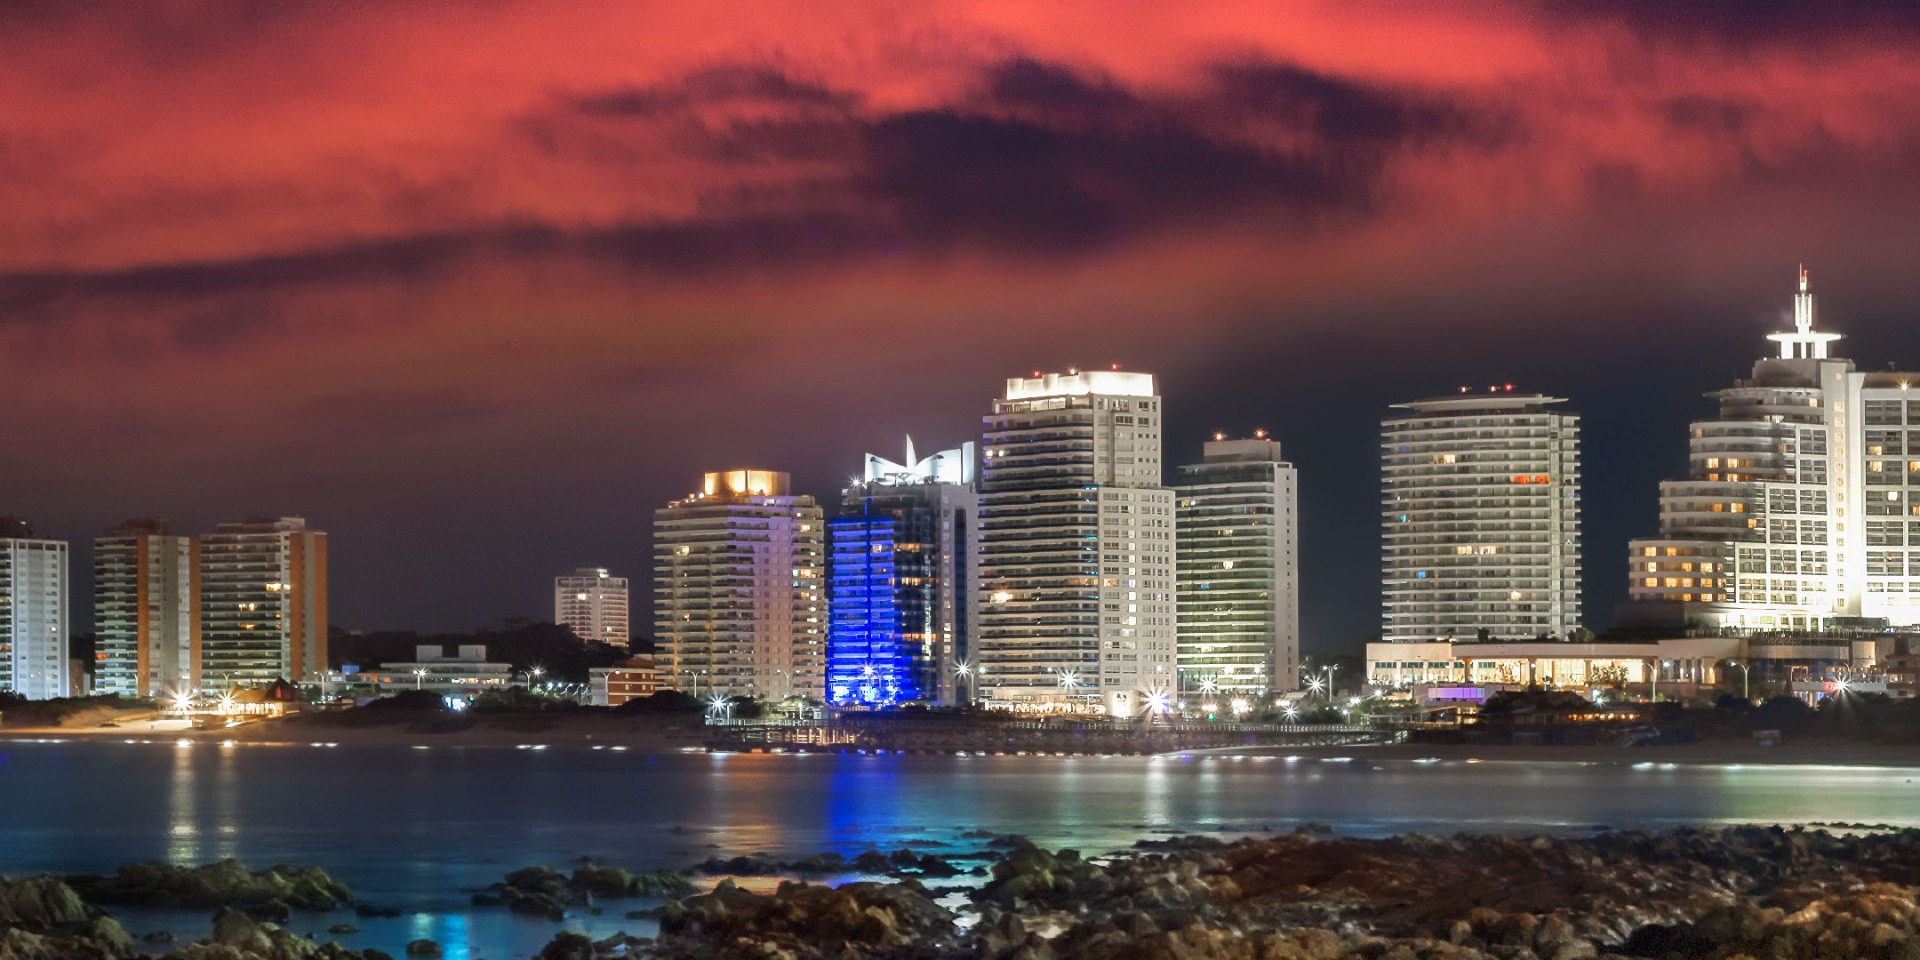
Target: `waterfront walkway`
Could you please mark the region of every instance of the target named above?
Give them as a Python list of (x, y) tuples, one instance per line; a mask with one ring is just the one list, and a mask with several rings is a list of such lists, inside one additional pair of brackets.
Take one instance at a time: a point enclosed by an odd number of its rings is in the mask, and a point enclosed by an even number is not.
[(1084, 718), (972, 719), (844, 716), (828, 720), (755, 722), (715, 720), (706, 727), (705, 745), (710, 749), (740, 751), (770, 750), (840, 752), (875, 751), (914, 753), (984, 753), (1155, 754), (1180, 751), (1263, 746), (1345, 746), (1394, 743), (1405, 737), (1401, 730), (1367, 725), (1315, 725), (1200, 721), (1146, 722)]

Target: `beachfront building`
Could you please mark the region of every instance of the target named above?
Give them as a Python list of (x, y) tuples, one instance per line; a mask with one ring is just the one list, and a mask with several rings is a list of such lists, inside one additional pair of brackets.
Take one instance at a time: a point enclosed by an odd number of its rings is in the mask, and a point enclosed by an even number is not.
[(69, 696), (69, 639), (67, 633), (67, 607), (69, 592), (69, 545), (64, 541), (39, 538), (23, 519), (0, 516), (0, 688), (30, 699), (51, 699)]
[(606, 568), (578, 568), (573, 574), (556, 578), (554, 585), (554, 622), (572, 629), (576, 636), (623, 649), (628, 646), (630, 637), (629, 619), (630, 609), (628, 580), (623, 577), (613, 577)]
[(327, 534), (310, 529), (300, 517), (256, 517), (217, 525), (215, 531), (200, 538), (199, 569), (200, 689), (218, 695), (236, 686), (264, 688), (283, 678), (295, 683), (319, 681), (326, 671), (328, 626)]
[(1071, 370), (1010, 380), (986, 419), (980, 481), (982, 606), (977, 678), (981, 699), (993, 706), (1022, 710), (1075, 710), (1124, 716), (1169, 705), (1175, 680), (1174, 493), (1162, 484), (1162, 402), (1150, 373)]
[(1279, 444), (1259, 430), (1251, 439), (1229, 440), (1222, 434), (1205, 444), (1201, 463), (1179, 467), (1176, 485), (1177, 647), (1181, 698), (1196, 694), (1258, 698), (1298, 689), (1300, 673), (1297, 538), (1297, 478), (1294, 466), (1282, 458)]
[(1581, 625), (1581, 549), (1579, 423), (1576, 415), (1553, 409), (1565, 399), (1534, 393), (1515, 393), (1510, 385), (1480, 393), (1463, 388), (1460, 394), (1396, 405), (1403, 412), (1382, 422), (1383, 640), (1404, 642), (1462, 639), (1566, 638)]
[(458, 645), (450, 656), (442, 644), (416, 645), (416, 657), (410, 661), (380, 663), (377, 671), (364, 671), (352, 679), (356, 683), (371, 684), (380, 695), (390, 695), (408, 690), (433, 692), (469, 701), (489, 690), (503, 690), (512, 685), (512, 667), (508, 663), (487, 661), (486, 645)]
[(1734, 631), (1821, 631), (1860, 617), (1897, 626), (1920, 624), (1920, 392), (1911, 391), (1920, 373), (1856, 370), (1852, 361), (1829, 355), (1840, 335), (1818, 330), (1813, 293), (1803, 269), (1794, 298), (1792, 331), (1771, 334), (1779, 356), (1756, 361), (1750, 378), (1709, 395), (1720, 403), (1717, 417), (1690, 425), (1688, 477), (1661, 483), (1658, 536), (1630, 541), (1627, 559), (1632, 610), (1622, 615), (1646, 619), (1647, 608), (1665, 608), (1676, 622)]
[(663, 684), (699, 696), (748, 696), (778, 700), (797, 696), (824, 697), (826, 603), (824, 593), (824, 513), (812, 497), (793, 494), (788, 473), (745, 469), (706, 473), (701, 491), (654, 511), (655, 629)]
[(168, 697), (200, 690), (199, 555), (194, 537), (173, 534), (165, 519), (134, 518), (106, 531), (94, 540), (94, 628), (97, 657), (94, 687), (96, 693), (146, 697)]
[(904, 463), (868, 454), (862, 475), (844, 491), (839, 511), (829, 523), (827, 700), (841, 706), (888, 707), (912, 701), (945, 705), (971, 702), (974, 634), (978, 620), (978, 504), (973, 485), (976, 446), (972, 443), (917, 459), (910, 437)]
[(660, 690), (659, 675), (655, 658), (648, 656), (632, 657), (610, 667), (594, 667), (589, 670), (588, 703), (596, 706), (617, 707), (633, 700), (649, 697)]
[(1514, 641), (1510, 642), (1375, 642), (1367, 645), (1367, 682), (1377, 690), (1417, 687), (1446, 692), (1433, 699), (1481, 699), (1500, 690), (1535, 686), (1591, 693), (1625, 689), (1637, 696), (1679, 699), (1726, 693), (1757, 698), (1795, 691), (1802, 684), (1888, 684), (1897, 643), (1884, 635), (1860, 634), (1845, 636), (1697, 636), (1625, 642)]

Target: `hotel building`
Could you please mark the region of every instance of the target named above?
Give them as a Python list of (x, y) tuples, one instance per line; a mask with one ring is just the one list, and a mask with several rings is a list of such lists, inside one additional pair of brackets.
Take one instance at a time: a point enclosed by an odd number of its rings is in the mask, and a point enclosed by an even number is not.
[(1395, 406), (1406, 413), (1384, 420), (1382, 440), (1383, 640), (1389, 642), (1486, 638), (1501, 639), (1565, 638), (1581, 624), (1580, 593), (1581, 562), (1579, 429), (1577, 416), (1552, 409), (1565, 399), (1513, 391), (1509, 386), (1482, 394), (1469, 392)]
[(903, 464), (868, 454), (863, 476), (844, 492), (839, 512), (829, 523), (827, 695), (832, 704), (883, 707), (909, 702), (950, 704), (972, 702), (974, 635), (978, 621), (978, 501), (973, 488), (976, 447), (971, 443), (918, 460), (909, 439)]
[(759, 469), (706, 473), (701, 491), (654, 511), (655, 631), (662, 685), (697, 695), (749, 696), (776, 700), (796, 696), (825, 696), (824, 516), (813, 497), (792, 495), (789, 474)]
[(1072, 709), (1124, 715), (1170, 703), (1175, 682), (1174, 493), (1162, 484), (1161, 445), (1162, 403), (1150, 374), (1113, 371), (1072, 371), (1008, 380), (1005, 393), (986, 418), (980, 483), (981, 549), (980, 695), (989, 705), (1019, 709)]
[(1282, 459), (1279, 445), (1259, 431), (1253, 439), (1227, 440), (1222, 436), (1205, 444), (1202, 463), (1180, 467), (1176, 484), (1177, 630), (1181, 695), (1203, 692), (1229, 697), (1261, 697), (1297, 689), (1300, 675), (1297, 539), (1297, 478), (1294, 466)]
[(37, 538), (27, 522), (11, 517), (0, 517), (0, 688), (30, 699), (51, 699), (69, 696), (69, 641), (66, 624), (69, 583), (69, 545), (64, 541)]
[(1660, 484), (1659, 536), (1629, 542), (1630, 606), (1663, 606), (1688, 624), (1745, 632), (1818, 631), (1858, 617), (1902, 626), (1920, 623), (1920, 393), (1910, 392), (1920, 373), (1855, 370), (1853, 362), (1828, 355), (1839, 334), (1816, 330), (1815, 304), (1804, 269), (1794, 299), (1793, 330), (1769, 335), (1780, 354), (1754, 363), (1752, 377), (1711, 395), (1719, 404), (1719, 416), (1690, 425), (1688, 477)]
[(630, 636), (629, 620), (630, 614), (629, 586), (627, 578), (612, 577), (606, 568), (579, 568), (572, 575), (555, 578), (554, 591), (554, 622), (572, 629), (578, 637), (625, 649), (628, 645)]
[(199, 551), (194, 537), (172, 534), (165, 519), (135, 518), (105, 532), (94, 540), (94, 628), (97, 652), (95, 687), (97, 693), (145, 697), (194, 692), (200, 689)]
[(327, 534), (308, 529), (305, 520), (297, 517), (260, 517), (217, 525), (214, 532), (200, 537), (200, 688), (218, 694), (235, 686), (263, 688), (283, 679), (295, 682), (318, 682), (327, 668), (328, 616)]

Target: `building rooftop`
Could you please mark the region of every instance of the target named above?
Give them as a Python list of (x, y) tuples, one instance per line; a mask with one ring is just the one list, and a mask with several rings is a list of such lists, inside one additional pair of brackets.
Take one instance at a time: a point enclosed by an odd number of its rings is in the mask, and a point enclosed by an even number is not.
[(1150, 397), (1156, 395), (1154, 380), (1151, 374), (1113, 370), (1107, 371), (1086, 371), (1070, 370), (1065, 374), (1053, 373), (1037, 374), (1032, 378), (1009, 378), (1007, 382), (1006, 401), (1064, 396), (1106, 395), (1111, 396)]
[(1483, 393), (1463, 386), (1460, 393), (1395, 404), (1393, 409), (1404, 409), (1427, 413), (1446, 413), (1483, 410), (1490, 411), (1518, 408), (1539, 408), (1554, 404), (1565, 403), (1567, 399), (1533, 392), (1514, 392), (1512, 384), (1491, 388)]

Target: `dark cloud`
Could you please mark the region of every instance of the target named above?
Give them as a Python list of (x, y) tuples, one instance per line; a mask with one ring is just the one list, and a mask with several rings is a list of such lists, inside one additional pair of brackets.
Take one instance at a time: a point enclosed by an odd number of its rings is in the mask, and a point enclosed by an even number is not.
[(1677, 129), (1714, 135), (1736, 136), (1744, 132), (1759, 108), (1751, 103), (1697, 95), (1672, 98), (1665, 103), (1665, 112), (1668, 123)]
[(1607, 21), (1617, 23), (1646, 38), (1671, 37), (1711, 45), (1803, 43), (1811, 47), (1837, 40), (1882, 40), (1889, 31), (1901, 34), (1920, 33), (1920, 5), (1907, 0), (1836, 0), (1811, 4), (1800, 0), (1688, 0), (1679, 3), (1666, 0), (1587, 0), (1573, 3), (1545, 3), (1540, 8), (1545, 16), (1565, 22)]
[[(1344, 81), (1280, 64), (1236, 63), (1211, 70), (1216, 96), (1196, 105), (1190, 92), (1129, 91), (1054, 64), (1020, 58), (987, 66), (982, 73), (993, 104), (1043, 105), (1072, 113), (1073, 122), (1053, 122), (1044, 112), (1002, 116), (976, 102), (897, 113), (858, 112), (857, 96), (759, 67), (712, 68), (666, 84), (580, 96), (523, 122), (517, 129), (543, 155), (610, 165), (641, 164), (655, 140), (629, 143), (590, 125), (611, 122), (661, 131), (695, 159), (771, 166), (813, 164), (828, 171), (815, 177), (714, 192), (698, 216), (587, 227), (557, 223), (491, 225), (262, 256), (101, 272), (61, 271), (0, 275), (0, 311), (11, 323), (57, 318), (87, 296), (142, 301), (366, 282), (425, 281), (477, 256), (532, 257), (586, 255), (664, 279), (692, 279), (749, 270), (810, 266), (898, 251), (941, 254), (972, 243), (995, 253), (1074, 255), (1225, 215), (1263, 218), (1284, 232), (1308, 227), (1324, 214), (1363, 211), (1373, 203), (1393, 152), (1439, 139), (1490, 145), (1502, 124), (1438, 99)], [(225, 342), (250, 323), (248, 312), (223, 306), (194, 311), (178, 321), (177, 343), (201, 347)], [(789, 107), (748, 121), (707, 115), (702, 108), (743, 99)], [(1243, 125), (1288, 127), (1299, 144), (1282, 150), (1237, 134)]]
[(1492, 147), (1514, 137), (1518, 121), (1509, 110), (1487, 102), (1473, 104), (1341, 78), (1282, 63), (1251, 61), (1218, 65), (1211, 71), (1228, 116), (1278, 122), (1314, 132), (1330, 144), (1362, 143), (1416, 145), (1437, 140), (1454, 140)]
[(968, 240), (1022, 250), (1075, 253), (1191, 219), (1209, 217), (1249, 204), (1278, 204), (1314, 209), (1341, 206), (1369, 187), (1373, 170), (1353, 170), (1354, 182), (1335, 175), (1314, 159), (1271, 154), (1250, 146), (1218, 142), (1190, 129), (1170, 124), (1150, 129), (1061, 131), (1030, 123), (927, 111), (888, 118), (870, 128), (866, 187), (899, 215), (914, 240), (937, 248)]
[(858, 93), (830, 89), (823, 84), (796, 79), (779, 70), (752, 65), (731, 65), (711, 68), (686, 75), (672, 83), (604, 91), (575, 98), (574, 105), (584, 115), (602, 117), (647, 117), (719, 103), (736, 102), (758, 102), (840, 109), (850, 108), (859, 101)]
[(1005, 106), (1042, 108), (1047, 110), (1070, 111), (1081, 116), (1098, 115), (1118, 110), (1135, 108), (1141, 103), (1135, 96), (1107, 80), (1092, 81), (1063, 66), (1020, 57), (989, 66), (984, 72), (985, 96), (992, 103)]

